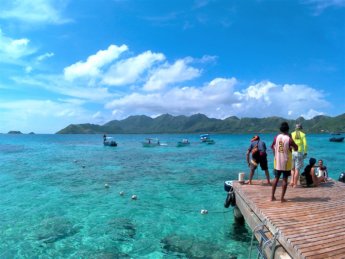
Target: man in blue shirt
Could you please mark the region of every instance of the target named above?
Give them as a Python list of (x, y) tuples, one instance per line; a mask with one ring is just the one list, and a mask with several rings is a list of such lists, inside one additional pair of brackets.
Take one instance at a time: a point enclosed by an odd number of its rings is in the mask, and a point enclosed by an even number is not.
[[(267, 184), (271, 184), (270, 179), (268, 168), (267, 155), (266, 150), (266, 146), (265, 142), (261, 141), (259, 136), (255, 135), (251, 140), (251, 143), (248, 149), (246, 154), (246, 158), (250, 171), (249, 180), (244, 183), (248, 184), (252, 184), (252, 180), (254, 173), (254, 172), (259, 164), (262, 170), (265, 171), (266, 178), (267, 180)], [(250, 153), (251, 155), (251, 160), (249, 160), (250, 158)]]

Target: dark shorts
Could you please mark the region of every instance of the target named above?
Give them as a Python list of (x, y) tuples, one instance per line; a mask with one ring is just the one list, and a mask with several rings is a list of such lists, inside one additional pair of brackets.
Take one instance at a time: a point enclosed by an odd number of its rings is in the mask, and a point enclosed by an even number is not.
[(283, 178), (289, 178), (287, 177), (291, 176), (291, 171), (278, 170), (274, 169), (275, 178), (278, 178), (279, 179), (281, 175), (282, 174), (283, 174)]
[(254, 170), (256, 169), (258, 164), (260, 164), (261, 169), (265, 171), (266, 170), (268, 170), (268, 168), (267, 155), (265, 154), (263, 155), (253, 156), (252, 159), (253, 162), (251, 162), (250, 168)]

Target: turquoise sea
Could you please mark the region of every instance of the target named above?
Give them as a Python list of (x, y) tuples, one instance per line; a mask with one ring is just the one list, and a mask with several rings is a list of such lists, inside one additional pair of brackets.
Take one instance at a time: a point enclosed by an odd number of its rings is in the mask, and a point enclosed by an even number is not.
[[(247, 258), (250, 244), (251, 232), (247, 227), (234, 224), (233, 210), (224, 208), (225, 192), (223, 186), (225, 180), (237, 179), (240, 171), (248, 172), (245, 155), (251, 135), (213, 135), (216, 145), (206, 145), (199, 142), (199, 135), (112, 135), (118, 143), (118, 147), (103, 147), (101, 135), (13, 135), (1, 134), (0, 142), (0, 258)], [(308, 135), (309, 148), (308, 157), (322, 158), (327, 166), (331, 178), (337, 178), (345, 169), (345, 143), (333, 143), (328, 141), (329, 135)], [(166, 146), (147, 148), (142, 147), (141, 142), (147, 137), (158, 137)], [(188, 138), (192, 145), (185, 147), (176, 147), (176, 143), (183, 138)], [(260, 137), (269, 146), (273, 139), (273, 134), (264, 134)], [(272, 174), (272, 154), (269, 149), (270, 174)], [(204, 208), (210, 213), (203, 215), (199, 212)], [(132, 200), (131, 195), (137, 195), (138, 200)], [(261, 170), (258, 177), (263, 178), (264, 174)], [(111, 188), (104, 188), (107, 183)], [(123, 196), (118, 194), (124, 192)]]

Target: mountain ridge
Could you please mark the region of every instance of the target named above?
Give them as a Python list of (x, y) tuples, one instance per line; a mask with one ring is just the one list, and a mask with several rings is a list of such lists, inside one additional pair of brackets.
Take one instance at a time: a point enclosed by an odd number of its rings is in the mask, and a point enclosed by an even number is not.
[(287, 121), (290, 126), (290, 130), (294, 129), (295, 123), (302, 123), (305, 133), (312, 133), (339, 132), (345, 132), (345, 113), (334, 117), (319, 115), (311, 119), (307, 120), (302, 117), (293, 120), (275, 116), (263, 118), (250, 118), (248, 117), (240, 118), (233, 116), (223, 119), (208, 118), (206, 115), (200, 113), (189, 116), (180, 115), (176, 116), (168, 114), (163, 114), (155, 118), (144, 115), (133, 115), (121, 120), (113, 120), (101, 125), (87, 123), (81, 124), (71, 124), (55, 133), (58, 134), (131, 134), (176, 133), (266, 133), (278, 132), (280, 122)]

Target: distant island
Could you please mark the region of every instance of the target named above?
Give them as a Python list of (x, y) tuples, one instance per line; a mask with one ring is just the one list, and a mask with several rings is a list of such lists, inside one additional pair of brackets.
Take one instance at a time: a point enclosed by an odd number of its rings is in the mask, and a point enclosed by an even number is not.
[(20, 131), (9, 131), (8, 134), (22, 134), (22, 132)]
[(287, 120), (292, 130), (297, 122), (302, 123), (305, 133), (318, 133), (345, 132), (345, 113), (335, 117), (320, 115), (308, 120), (301, 117), (295, 120), (290, 120), (279, 117), (255, 118), (240, 118), (233, 116), (223, 120), (219, 119), (209, 118), (205, 115), (201, 114), (197, 114), (190, 116), (174, 116), (166, 114), (153, 118), (143, 115), (131, 116), (123, 120), (113, 120), (103, 125), (89, 124), (72, 124), (57, 132), (56, 134), (137, 134), (182, 133), (273, 133), (278, 131), (279, 124)]

